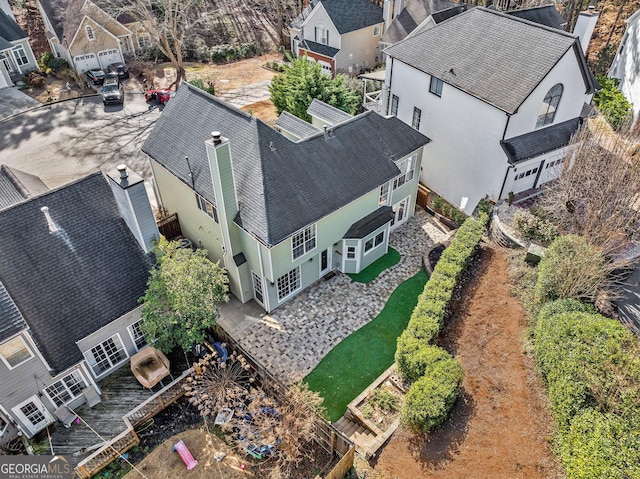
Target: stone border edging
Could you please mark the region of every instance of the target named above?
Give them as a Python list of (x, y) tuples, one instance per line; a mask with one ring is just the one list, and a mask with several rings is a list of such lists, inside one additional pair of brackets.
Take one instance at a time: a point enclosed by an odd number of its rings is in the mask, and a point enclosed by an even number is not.
[(495, 227), (499, 232), (507, 241), (511, 243), (516, 247), (527, 249), (527, 246), (518, 239), (509, 233), (504, 226), (501, 221), (498, 214), (494, 211), (492, 217), (491, 228)]

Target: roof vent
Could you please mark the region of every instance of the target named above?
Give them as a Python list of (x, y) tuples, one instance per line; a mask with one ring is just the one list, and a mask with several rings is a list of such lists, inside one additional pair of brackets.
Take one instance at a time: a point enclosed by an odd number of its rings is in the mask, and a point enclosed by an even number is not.
[(127, 166), (123, 164), (121, 164), (116, 167), (120, 174), (120, 178), (122, 179), (126, 179), (128, 176), (127, 170)]
[(55, 223), (53, 221), (49, 212), (49, 208), (46, 206), (42, 206), (41, 210), (44, 214), (47, 221), (50, 233), (57, 233), (59, 230)]
[(595, 10), (595, 6), (592, 4), (591, 3), (588, 7), (588, 11), (591, 13), (593, 13)]
[(273, 142), (274, 141), (270, 141), (269, 146), (270, 150), (274, 152), (276, 151), (276, 148)]
[(325, 140), (328, 140), (329, 138), (328, 125), (324, 124), (326, 125), (323, 125), (324, 135)]
[(211, 137), (212, 135), (214, 145), (218, 145), (222, 143), (221, 134), (219, 131), (214, 131), (211, 133)]

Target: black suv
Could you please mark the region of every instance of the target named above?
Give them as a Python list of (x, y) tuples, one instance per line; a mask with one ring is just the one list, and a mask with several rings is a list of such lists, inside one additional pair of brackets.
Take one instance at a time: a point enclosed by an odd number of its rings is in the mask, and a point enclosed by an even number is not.
[(94, 85), (98, 85), (103, 83), (105, 78), (105, 72), (101, 69), (91, 69), (85, 72), (85, 75), (88, 81)]
[(101, 92), (102, 100), (104, 105), (111, 104), (124, 104), (124, 93), (122, 85), (117, 78), (108, 78), (104, 83)]
[(123, 79), (125, 78), (129, 78), (129, 73), (128, 68), (125, 63), (121, 62), (119, 62), (108, 65), (107, 69), (108, 73), (117, 73), (119, 78)]

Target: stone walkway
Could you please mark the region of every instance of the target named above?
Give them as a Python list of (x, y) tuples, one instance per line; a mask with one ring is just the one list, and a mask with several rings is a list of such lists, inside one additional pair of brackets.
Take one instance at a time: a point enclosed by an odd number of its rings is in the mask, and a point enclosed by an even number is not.
[(352, 281), (347, 275), (339, 273), (328, 281), (320, 280), (268, 315), (253, 301), (243, 305), (236, 299), (221, 306), (221, 314), (218, 322), (242, 347), (274, 375), (288, 382), (302, 378), (310, 372), (332, 348), (349, 335), (375, 318), (383, 308), (390, 295), (399, 284), (416, 274), (422, 266), (422, 256), (429, 247), (445, 238), (446, 234), (425, 211), (418, 209), (413, 217), (391, 234), (390, 245), (400, 253), (401, 259), (399, 263), (383, 272), (372, 282), (365, 284)]

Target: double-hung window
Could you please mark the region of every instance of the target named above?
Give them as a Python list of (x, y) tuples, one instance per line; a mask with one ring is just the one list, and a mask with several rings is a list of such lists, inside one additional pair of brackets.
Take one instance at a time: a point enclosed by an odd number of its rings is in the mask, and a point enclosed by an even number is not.
[(45, 391), (55, 404), (59, 407), (70, 402), (81, 395), (83, 390), (88, 387), (79, 370), (75, 370), (68, 375), (48, 386)]
[(412, 155), (411, 157), (406, 158), (398, 163), (397, 165), (400, 170), (400, 174), (393, 180), (393, 188), (394, 190), (405, 184), (413, 179), (416, 159), (416, 155)]
[(217, 212), (217, 208), (213, 204), (197, 193), (196, 192), (196, 197), (198, 208), (212, 218), (216, 222), (218, 222)]
[(19, 66), (23, 66), (27, 64), (29, 62), (28, 61), (24, 47), (22, 45), (18, 45), (12, 49), (13, 53), (13, 54), (16, 61)]
[(443, 85), (443, 81), (437, 78), (432, 76), (430, 82), (430, 86), (429, 91), (439, 97), (443, 96), (442, 95)]
[(25, 341), (20, 335), (0, 345), (0, 356), (11, 370), (32, 358), (33, 354), (27, 345)]
[(389, 200), (389, 183), (387, 182), (380, 187), (379, 196), (379, 207), (383, 206), (387, 204)]
[(421, 109), (414, 107), (413, 114), (412, 122), (412, 126), (415, 130), (419, 130), (420, 126), (421, 116)]
[(98, 376), (111, 369), (123, 361), (128, 357), (118, 334), (117, 334), (85, 352), (85, 356), (95, 375)]
[(316, 224), (314, 224), (293, 235), (292, 240), (292, 255), (294, 260), (302, 256), (312, 250), (316, 247)]
[(128, 327), (129, 333), (135, 345), (137, 350), (140, 350), (148, 344), (146, 338), (142, 329), (142, 325), (143, 319), (133, 324)]
[(399, 103), (399, 98), (397, 95), (393, 94), (392, 96), (391, 107), (391, 115), (396, 116), (397, 116), (398, 107)]

